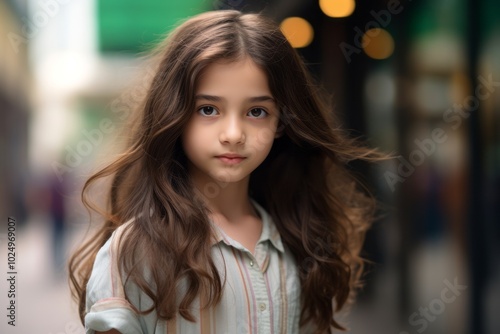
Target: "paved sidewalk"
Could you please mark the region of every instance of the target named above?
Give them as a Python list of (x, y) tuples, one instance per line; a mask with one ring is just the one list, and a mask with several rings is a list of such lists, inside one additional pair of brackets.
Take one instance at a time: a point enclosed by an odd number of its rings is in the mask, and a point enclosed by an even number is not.
[(42, 221), (28, 223), (16, 231), (16, 297), (15, 301), (16, 311), (15, 327), (8, 324), (7, 309), (10, 302), (8, 295), (9, 285), (7, 271), (7, 241), (4, 228), (2, 228), (0, 238), (0, 303), (0, 334), (83, 334), (84, 330), (79, 321), (75, 303), (71, 301), (66, 275), (62, 274), (56, 275), (54, 272), (50, 254), (50, 223)]

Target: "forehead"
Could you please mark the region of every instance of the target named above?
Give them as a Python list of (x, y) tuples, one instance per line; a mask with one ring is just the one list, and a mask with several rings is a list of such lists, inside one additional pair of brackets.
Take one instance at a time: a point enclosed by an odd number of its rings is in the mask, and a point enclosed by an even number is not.
[(266, 94), (270, 95), (268, 80), (266, 73), (256, 64), (248, 56), (243, 59), (230, 62), (216, 62), (209, 65), (201, 72), (196, 84), (196, 93), (208, 94), (228, 97), (244, 95), (248, 96), (257, 94)]

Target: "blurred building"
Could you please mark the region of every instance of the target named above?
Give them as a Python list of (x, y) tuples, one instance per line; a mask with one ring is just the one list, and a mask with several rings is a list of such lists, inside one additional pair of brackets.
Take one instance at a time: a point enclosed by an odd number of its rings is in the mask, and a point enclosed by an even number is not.
[(2, 117), (0, 124), (0, 131), (2, 139), (0, 143), (0, 153), (1, 157), (0, 172), (0, 211), (4, 217), (12, 216), (23, 221), (26, 216), (26, 212), (24, 196), (26, 184), (25, 179), (28, 173), (28, 140), (30, 113), (33, 94), (27, 54), (27, 45), (15, 32), (19, 31), (21, 24), (20, 17), (25, 9), (21, 2), (0, 2), (0, 35), (4, 37), (0, 39), (0, 110)]

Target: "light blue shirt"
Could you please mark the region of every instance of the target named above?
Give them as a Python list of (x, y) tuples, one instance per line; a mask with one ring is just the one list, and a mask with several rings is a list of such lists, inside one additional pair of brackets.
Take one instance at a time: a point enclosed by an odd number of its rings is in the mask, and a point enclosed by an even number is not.
[[(122, 278), (118, 271), (116, 259), (118, 240), (124, 229), (125, 224), (118, 228), (98, 253), (90, 279), (87, 286), (86, 314), (85, 321), (86, 333), (91, 334), (95, 331), (106, 331), (113, 328), (124, 334), (151, 334), (198, 333), (231, 334), (254, 333), (262, 334), (279, 333), (309, 333), (308, 329), (299, 331), (300, 303), (300, 284), (295, 261), (290, 252), (284, 245), (270, 215), (256, 202), (251, 200), (262, 219), (263, 226), (262, 233), (256, 245), (255, 255), (224, 233), (220, 228), (216, 227), (217, 234), (212, 249), (212, 257), (224, 282), (224, 271), (227, 275), (221, 302), (212, 309), (201, 310), (198, 298), (192, 305), (193, 314), (197, 320), (194, 324), (178, 315), (174, 320), (166, 321), (158, 319), (155, 310), (146, 315), (139, 315), (134, 309), (144, 310), (152, 305), (151, 299), (135, 285), (129, 282), (124, 289)], [(185, 285), (180, 287), (178, 297), (186, 289)], [(126, 289), (128, 300), (124, 297)]]

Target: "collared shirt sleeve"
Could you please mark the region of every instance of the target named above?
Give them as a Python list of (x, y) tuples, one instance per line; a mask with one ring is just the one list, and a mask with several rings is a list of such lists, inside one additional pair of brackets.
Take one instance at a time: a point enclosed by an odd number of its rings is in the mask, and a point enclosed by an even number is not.
[[(92, 273), (87, 285), (85, 326), (86, 334), (92, 334), (96, 331), (107, 331), (113, 329), (117, 330), (123, 334), (138, 334), (145, 333), (138, 315), (130, 303), (126, 299), (121, 277), (117, 268), (115, 243), (116, 235), (114, 234), (99, 251), (96, 257)], [(129, 291), (133, 294), (135, 291)]]

